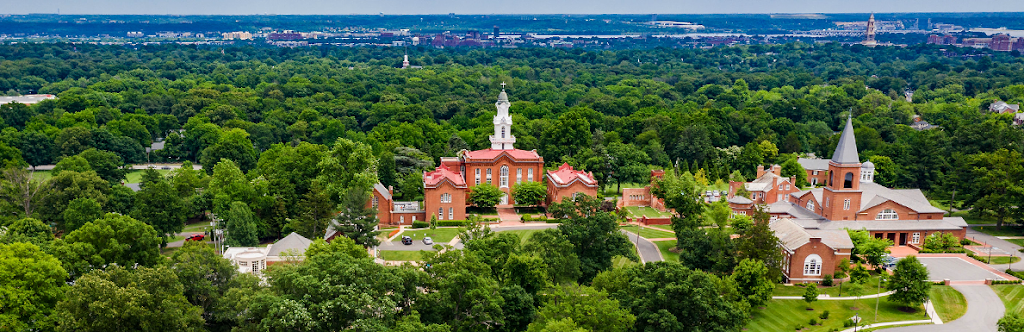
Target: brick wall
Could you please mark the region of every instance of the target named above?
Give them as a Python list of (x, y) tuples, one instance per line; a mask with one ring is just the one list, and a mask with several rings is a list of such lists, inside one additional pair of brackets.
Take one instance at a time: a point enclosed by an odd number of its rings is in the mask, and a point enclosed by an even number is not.
[[(435, 188), (424, 188), (424, 208), (427, 221), (432, 216), (437, 216), (439, 208), (443, 209), (443, 216), (438, 216), (438, 220), (466, 220), (467, 194), (467, 189), (461, 188), (457, 188), (449, 182), (445, 181)], [(450, 194), (452, 198), (450, 203), (441, 203), (441, 196), (446, 193)], [(449, 218), (449, 210), (450, 208), (455, 216)]]

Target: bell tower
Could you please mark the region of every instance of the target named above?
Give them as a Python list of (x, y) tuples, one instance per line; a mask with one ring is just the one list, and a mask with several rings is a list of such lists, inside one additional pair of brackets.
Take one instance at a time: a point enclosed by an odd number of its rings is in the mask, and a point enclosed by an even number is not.
[(509, 111), (510, 104), (504, 88), (506, 84), (502, 82), (502, 90), (499, 95), (496, 103), (497, 113), (493, 120), (494, 130), (494, 134), (489, 137), (491, 144), (491, 149), (498, 150), (513, 150), (516, 139), (511, 132), (512, 120)]
[(821, 206), (821, 216), (829, 220), (856, 220), (856, 212), (860, 209), (861, 193), (860, 189), (861, 169), (852, 122), (852, 117), (849, 117), (832, 158), (829, 162), (829, 171), (827, 183), (823, 191)]

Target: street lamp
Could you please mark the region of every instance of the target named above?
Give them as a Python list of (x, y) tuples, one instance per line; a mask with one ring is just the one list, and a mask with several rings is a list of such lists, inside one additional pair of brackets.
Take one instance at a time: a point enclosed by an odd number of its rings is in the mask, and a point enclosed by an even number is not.
[(880, 276), (879, 278), (878, 285), (876, 292), (876, 306), (874, 322), (877, 322), (877, 317), (879, 306), (879, 301), (881, 296), (879, 296), (880, 292), (880, 285), (883, 280), (884, 282), (884, 277)]
[(855, 316), (853, 317), (854, 325), (854, 331), (856, 332), (859, 325), (859, 323), (860, 319), (859, 314), (855, 313)]

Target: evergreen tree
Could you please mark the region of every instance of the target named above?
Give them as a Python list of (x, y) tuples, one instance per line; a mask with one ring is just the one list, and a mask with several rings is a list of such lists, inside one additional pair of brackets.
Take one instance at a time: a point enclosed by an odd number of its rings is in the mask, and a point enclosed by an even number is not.
[(222, 217), (226, 224), (227, 232), (225, 244), (229, 246), (240, 246), (244, 247), (255, 246), (259, 244), (257, 227), (254, 215), (247, 205), (237, 201), (230, 204), (230, 209)]

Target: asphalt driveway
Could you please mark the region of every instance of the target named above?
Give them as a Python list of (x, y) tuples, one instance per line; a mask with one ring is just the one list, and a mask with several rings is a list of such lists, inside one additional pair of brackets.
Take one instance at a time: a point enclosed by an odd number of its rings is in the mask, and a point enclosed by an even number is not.
[(886, 329), (882, 331), (903, 332), (964, 332), (968, 331), (975, 332), (997, 332), (997, 321), (1003, 316), (1005, 309), (1004, 304), (991, 288), (985, 285), (960, 285), (952, 287), (963, 294), (968, 304), (968, 310), (960, 319), (940, 325), (923, 325)]
[(990, 271), (959, 258), (949, 257), (917, 257), (926, 266), (929, 272), (929, 280), (940, 281), (946, 279), (953, 281), (981, 281), (986, 279), (1003, 280), (1006, 279)]

